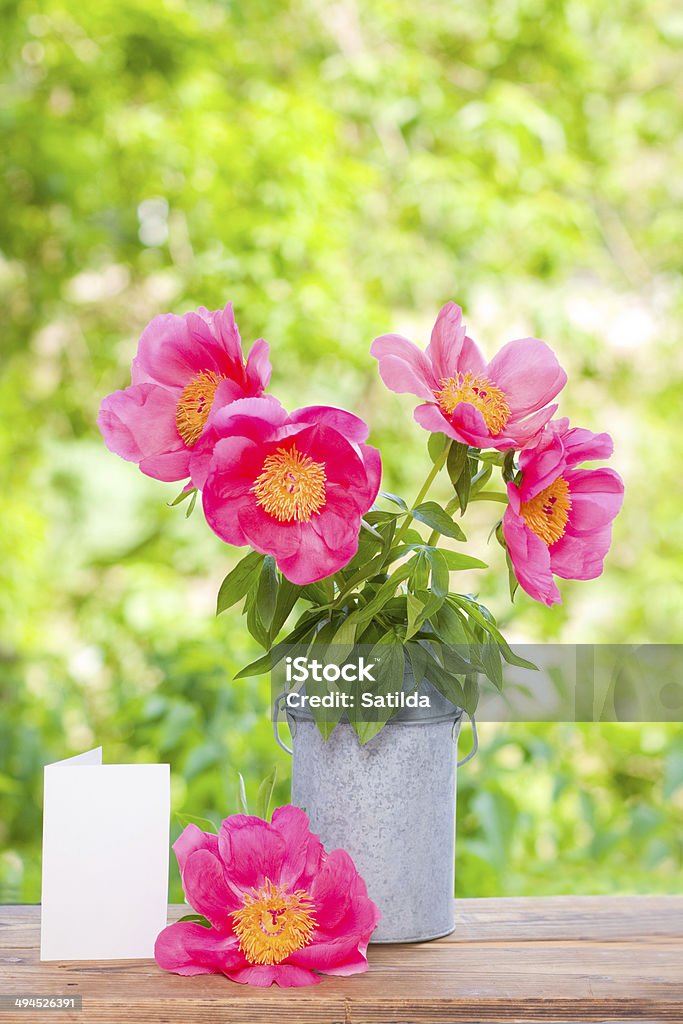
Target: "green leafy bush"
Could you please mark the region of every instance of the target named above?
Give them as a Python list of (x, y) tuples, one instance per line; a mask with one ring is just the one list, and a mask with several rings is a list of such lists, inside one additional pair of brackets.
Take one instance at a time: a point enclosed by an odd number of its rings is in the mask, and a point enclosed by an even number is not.
[[(424, 336), (444, 300), (457, 298), (489, 353), (510, 337), (534, 334), (551, 342), (575, 383), (566, 413), (616, 436), (615, 464), (626, 480), (627, 500), (604, 577), (589, 586), (567, 583), (562, 608), (549, 613), (521, 595), (507, 612), (505, 563), (479, 594), (511, 639), (675, 643), (683, 633), (683, 534), (680, 529), (681, 267), (679, 52), (682, 22), (675, 4), (571, 2), (406, 5), (397, 1), (254, 3), (22, 0), (2, 11), (0, 292), (3, 305), (0, 450), (3, 471), (0, 547), (0, 899), (38, 900), (42, 764), (103, 741), (108, 759), (170, 760), (175, 811), (213, 818), (235, 810), (235, 772), (243, 771), (250, 797), (274, 761), (279, 766), (278, 801), (286, 801), (288, 765), (271, 738), (266, 682), (232, 676), (258, 654), (235, 610), (213, 619), (215, 592), (233, 562), (199, 521), (161, 503), (157, 486), (107, 454), (94, 425), (100, 396), (128, 383), (126, 372), (141, 327), (158, 311), (234, 302), (245, 337), (265, 336), (273, 346), (276, 390), (291, 407), (312, 399), (351, 407), (368, 419), (385, 456), (385, 488), (413, 494), (424, 437), (402, 402), (382, 389), (367, 350), (374, 335), (393, 328)], [(683, 806), (683, 734), (679, 726), (518, 726), (482, 728), (482, 754), (460, 773), (458, 887), (459, 894), (681, 890)], [(493, 544), (476, 553), (494, 566), (501, 555)]]

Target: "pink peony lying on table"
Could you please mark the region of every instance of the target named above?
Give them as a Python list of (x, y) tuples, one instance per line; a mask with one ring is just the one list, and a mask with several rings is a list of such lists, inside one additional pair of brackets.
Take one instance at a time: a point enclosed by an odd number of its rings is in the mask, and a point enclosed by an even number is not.
[(269, 383), (271, 370), (267, 344), (262, 338), (255, 342), (245, 363), (239, 333), (230, 303), (221, 311), (209, 312), (206, 308), (180, 316), (169, 314), (156, 316), (145, 329), (140, 339), (137, 355), (132, 364), (132, 384), (124, 390), (113, 392), (102, 401), (98, 422), (107, 447), (125, 460), (135, 462), (146, 475), (164, 481), (182, 480), (188, 477), (191, 451), (201, 436), (213, 404), (222, 405), (243, 397), (260, 395)]
[(620, 475), (610, 468), (588, 470), (575, 468), (583, 461), (608, 458), (612, 454), (613, 443), (609, 434), (595, 434), (584, 428), (569, 428), (568, 418), (550, 422), (535, 446), (520, 453), (521, 481), (519, 485), (511, 482), (507, 486), (509, 501), (503, 520), (503, 532), (514, 571), (521, 586), (531, 597), (548, 605), (561, 602), (560, 593), (553, 579), (553, 574), (566, 579), (591, 580), (602, 574), (603, 561), (611, 542), (612, 522), (622, 506), (624, 487)]
[(365, 443), (369, 430), (363, 420), (341, 409), (321, 406), (306, 407), (289, 415), (275, 398), (240, 400), (211, 413), (204, 436), (190, 462), (193, 484), (202, 489), (205, 518), (215, 533), (225, 541), (236, 546), (249, 545), (258, 552), (273, 556), (281, 572), (293, 583), (304, 585), (325, 578), (345, 566), (357, 551), (362, 516), (370, 509), (378, 492), (381, 473), (380, 452)]
[(367, 970), (367, 945), (381, 916), (348, 854), (343, 849), (326, 853), (318, 837), (309, 832), (308, 816), (298, 808), (289, 805), (275, 810), (270, 824), (256, 816), (236, 815), (224, 820), (218, 837), (189, 824), (174, 845), (185, 894), (190, 905), (210, 922), (210, 928), (195, 922), (179, 922), (164, 929), (156, 939), (155, 958), (161, 968), (183, 975), (222, 973), (237, 982), (263, 987), (275, 984), (285, 987), (310, 985), (319, 982), (318, 973), (347, 976)]
[(388, 388), (398, 393), (412, 393), (425, 401), (415, 409), (414, 419), (429, 432), (440, 432), (457, 441), (474, 447), (500, 449), (521, 448), (531, 442), (556, 411), (557, 405), (547, 405), (564, 387), (567, 377), (550, 348), (542, 341), (532, 338), (509, 341), (488, 364), (474, 341), (467, 336), (460, 307), (450, 301), (440, 311), (433, 329), (429, 346), (424, 352), (403, 336), (390, 334), (374, 339), (370, 353), (378, 360), (381, 377)]

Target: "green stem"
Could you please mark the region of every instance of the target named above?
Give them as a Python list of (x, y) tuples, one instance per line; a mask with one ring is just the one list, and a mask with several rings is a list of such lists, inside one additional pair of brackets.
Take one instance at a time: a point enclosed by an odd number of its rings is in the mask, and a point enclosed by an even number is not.
[(507, 504), (509, 500), (507, 493), (501, 492), (485, 491), (481, 491), (469, 498), (470, 502), (477, 501), (492, 501)]
[[(432, 467), (412, 505), (413, 508), (417, 507), (423, 500), (429, 491), (436, 477), (445, 464), (447, 459), (452, 442), (449, 442)], [(394, 543), (398, 543), (405, 535), (414, 519), (413, 515), (409, 512), (404, 522), (394, 538)]]

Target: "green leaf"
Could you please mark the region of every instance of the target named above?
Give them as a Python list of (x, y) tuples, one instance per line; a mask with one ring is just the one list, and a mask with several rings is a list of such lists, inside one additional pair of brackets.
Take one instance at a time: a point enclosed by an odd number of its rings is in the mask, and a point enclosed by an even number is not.
[(430, 434), (428, 441), (428, 452), (432, 463), (436, 463), (442, 455), (447, 444), (451, 443), (449, 438), (443, 433), (438, 432)]
[(251, 551), (238, 563), (224, 579), (219, 591), (217, 601), (217, 616), (239, 601), (246, 595), (254, 583), (258, 570), (264, 558), (261, 554)]
[(508, 583), (511, 602), (514, 602), (515, 596), (519, 586), (519, 585), (506, 545), (506, 560), (508, 572)]
[(406, 644), (416, 686), (419, 686), (425, 677), (427, 666), (429, 659), (429, 655), (420, 642), (415, 641)]
[[(405, 656), (403, 647), (392, 630), (384, 636), (372, 649), (369, 659), (377, 658), (376, 679), (371, 691), (356, 684), (357, 690), (355, 705), (357, 709), (361, 707), (360, 695), (364, 692), (370, 692), (374, 695), (385, 696), (401, 689), (403, 685), (405, 666)], [(396, 708), (385, 707), (373, 708), (373, 721), (355, 720), (352, 723), (361, 744), (365, 745), (379, 733), (389, 719), (396, 713)]]
[(412, 562), (414, 568), (410, 578), (412, 587), (414, 591), (426, 591), (428, 587), (430, 567), (427, 555), (427, 550), (426, 546), (422, 545)]
[(218, 830), (214, 822), (207, 818), (176, 813), (174, 816), (181, 826), (184, 828), (191, 824), (196, 826), (204, 831), (216, 834)]
[(482, 462), (486, 462), (496, 466), (501, 467), (504, 465), (504, 453), (497, 451), (484, 451), (479, 453), (479, 460)]
[(317, 609), (310, 611), (303, 616), (295, 628), (281, 641), (275, 645), (265, 654), (239, 671), (233, 678), (237, 679), (260, 675), (270, 671), (282, 660), (290, 646), (302, 642), (313, 633), (318, 622), (325, 616), (325, 612)]
[(504, 482), (508, 483), (514, 479), (516, 471), (515, 466), (515, 449), (510, 449), (505, 452), (503, 467), (503, 472), (502, 474)]
[(440, 548), (439, 551), (444, 558), (450, 571), (458, 571), (472, 569), (487, 568), (487, 564), (480, 560), (474, 557), (444, 548)]
[(482, 665), (487, 676), (500, 692), (503, 686), (503, 680), (501, 651), (499, 645), (495, 643), (484, 643), (481, 649), (481, 657)]
[(489, 480), (492, 474), (493, 468), (492, 464), (484, 464), (480, 470), (471, 479), (469, 502), (479, 493)]
[(302, 588), (297, 585), (292, 583), (281, 575), (279, 585), (276, 606), (273, 618), (269, 631), (271, 644), (276, 638), (286, 621), (295, 604), (301, 594)]
[(322, 582), (315, 582), (299, 588), (300, 595), (303, 599), (308, 600), (317, 605), (326, 605), (329, 601), (329, 597), (326, 588)]
[(431, 576), (431, 590), (434, 595), (443, 599), (447, 596), (449, 589), (449, 571), (447, 563), (442, 551), (436, 548), (428, 548), (426, 552), (429, 563), (430, 562), (432, 571)]
[(197, 498), (197, 491), (195, 491), (186, 510), (185, 517), (187, 519), (191, 516), (194, 510), (196, 504)]
[(442, 507), (435, 502), (429, 501), (423, 503), (412, 510), (413, 517), (427, 526), (445, 536), (460, 540), (466, 540), (465, 534)]
[(425, 607), (421, 600), (412, 593), (408, 593), (407, 598), (407, 622), (406, 639), (410, 638), (419, 628), (423, 619), (422, 617)]
[(424, 552), (431, 569), (431, 590), (419, 591), (419, 596), (423, 607), (415, 622), (416, 631), (441, 608), (448, 593), (449, 585), (449, 574), (447, 565), (441, 551), (429, 546)]
[(454, 441), (449, 451), (446, 464), (447, 471), (452, 484), (455, 487), (467, 463), (468, 449), (468, 445)]
[(402, 511), (407, 512), (408, 508), (407, 504), (403, 498), (398, 495), (382, 491), (384, 492), (380, 492), (380, 496), (393, 503), (397, 505)]
[(168, 507), (173, 507), (177, 506), (186, 500), (191, 497), (196, 499), (197, 491), (196, 487), (191, 489), (183, 490), (171, 501), (167, 503)]
[(278, 572), (274, 558), (268, 554), (264, 559), (260, 574), (256, 597), (256, 605), (260, 620), (266, 631), (270, 631), (277, 605), (279, 586)]
[(464, 707), (470, 717), (475, 714), (478, 705), (480, 693), (477, 677), (473, 673), (465, 676), (464, 687), (464, 694), (465, 700)]
[(459, 613), (448, 603), (444, 603), (433, 618), (434, 630), (440, 639), (451, 645), (457, 645), (469, 646), (470, 640)]
[(462, 515), (468, 506), (470, 491), (472, 476), (476, 473), (478, 464), (477, 459), (468, 455), (464, 466), (460, 475), (454, 484), (461, 512)]
[(190, 922), (200, 924), (202, 927), (209, 928), (213, 927), (205, 916), (198, 914), (188, 914), (178, 919), (178, 923)]
[[(463, 608), (467, 615), (473, 619), (491, 636), (497, 641), (503, 658), (510, 664), (536, 671), (537, 666), (514, 653), (492, 619), (483, 614), (483, 607), (473, 600), (462, 595), (452, 594), (448, 600)], [(485, 609), (489, 617), (492, 614)]]
[(365, 605), (351, 613), (347, 620), (348, 623), (357, 623), (360, 628), (369, 622), (394, 595), (398, 585), (412, 574), (413, 570), (413, 559), (403, 564), (393, 572), (389, 579), (382, 583), (375, 593)]
[(427, 670), (427, 677), (430, 681), (442, 695), (454, 705), (458, 707), (465, 707), (466, 697), (462, 685), (456, 677), (441, 666), (436, 661), (432, 660), (428, 665)]
[(402, 537), (402, 542), (392, 548), (389, 553), (387, 561), (390, 563), (405, 556), (413, 551), (425, 546), (424, 539), (418, 531), (409, 528)]
[(247, 627), (250, 633), (262, 647), (268, 650), (270, 646), (270, 640), (268, 630), (261, 619), (257, 600), (258, 592), (255, 588), (248, 592), (245, 608), (247, 613), (246, 619), (247, 623)]
[(507, 493), (503, 492), (499, 492), (482, 490), (471, 496), (469, 501), (492, 501), (507, 504), (509, 501)]
[(238, 812), (249, 816), (249, 810), (244, 779), (241, 773), (238, 772), (237, 802)]
[(269, 813), (277, 778), (277, 769), (275, 765), (269, 774), (260, 784), (256, 800), (256, 808), (255, 812), (256, 816), (269, 821)]
[[(348, 649), (348, 653), (350, 654), (355, 644), (356, 638), (357, 624), (352, 621), (351, 616), (349, 616), (337, 627), (332, 638), (331, 643), (336, 647)], [(336, 656), (341, 658), (345, 655), (340, 651), (336, 651)]]

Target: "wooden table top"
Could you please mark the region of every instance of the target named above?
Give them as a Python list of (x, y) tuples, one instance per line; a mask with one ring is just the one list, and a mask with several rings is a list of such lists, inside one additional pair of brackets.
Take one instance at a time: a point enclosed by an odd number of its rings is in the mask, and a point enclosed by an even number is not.
[[(545, 898), (470, 899), (456, 901), (457, 928), (454, 935), (428, 943), (370, 947), (370, 969), (366, 974), (349, 978), (324, 977), (319, 985), (300, 989), (257, 989), (235, 984), (221, 976), (180, 977), (159, 970), (152, 960), (93, 962), (39, 962), (39, 906), (0, 907), (0, 995), (83, 996), (83, 1011), (0, 1011), (1, 1024), (69, 1021), (75, 1024), (162, 1024), (231, 1024), (238, 1021), (253, 1024), (389, 1024), (530, 1022), (683, 1021), (683, 896), (626, 896), (580, 897), (564, 896)], [(172, 921), (188, 909), (173, 906), (169, 916)]]

